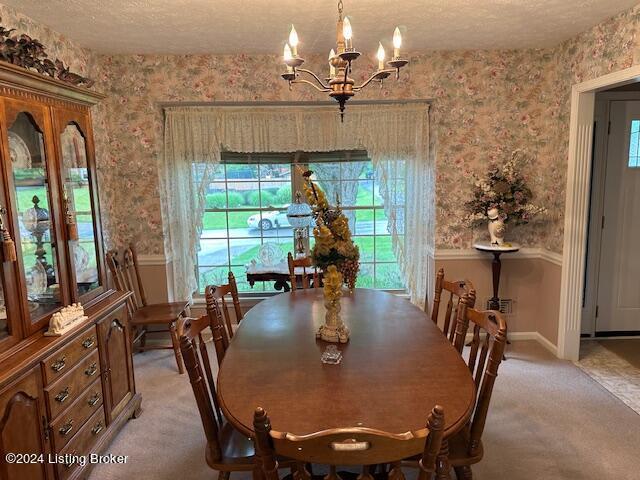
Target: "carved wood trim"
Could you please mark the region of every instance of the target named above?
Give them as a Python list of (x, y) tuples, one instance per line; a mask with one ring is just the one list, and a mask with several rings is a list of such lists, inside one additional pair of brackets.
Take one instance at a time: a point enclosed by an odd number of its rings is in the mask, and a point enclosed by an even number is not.
[(24, 403), (26, 407), (30, 407), (37, 402), (37, 398), (29, 395), (23, 391), (17, 391), (12, 397), (7, 404), (5, 409), (5, 413), (0, 421), (0, 432), (4, 429), (6, 423), (12, 412), (13, 407), (19, 402)]
[(5, 95), (17, 96), (31, 100), (36, 99), (51, 105), (60, 105), (70, 108), (88, 107), (94, 105), (107, 96), (104, 94), (68, 84), (56, 79), (42, 75), (8, 63), (0, 61), (0, 94)]
[(0, 78), (0, 95), (2, 96), (14, 98), (30, 102), (34, 101), (49, 106), (61, 107), (80, 112), (85, 113), (89, 111), (89, 106), (85, 104), (80, 104), (54, 97), (48, 96), (46, 92), (40, 93), (34, 91), (26, 90), (22, 88), (13, 86), (3, 83), (1, 76)]

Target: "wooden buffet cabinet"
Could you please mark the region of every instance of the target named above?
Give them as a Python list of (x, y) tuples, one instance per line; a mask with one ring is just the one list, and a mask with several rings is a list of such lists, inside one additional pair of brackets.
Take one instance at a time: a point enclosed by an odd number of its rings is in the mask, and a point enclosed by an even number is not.
[[(140, 413), (141, 396), (135, 391), (126, 294), (108, 288), (101, 228), (90, 107), (103, 98), (101, 94), (67, 84), (12, 65), (0, 62), (0, 247), (0, 480), (61, 480), (86, 478), (93, 464), (69, 463), (69, 459), (101, 452), (128, 419)], [(52, 314), (74, 302), (82, 302), (88, 319), (63, 336), (53, 337), (44, 335)], [(23, 463), (7, 462), (7, 454), (16, 454)]]

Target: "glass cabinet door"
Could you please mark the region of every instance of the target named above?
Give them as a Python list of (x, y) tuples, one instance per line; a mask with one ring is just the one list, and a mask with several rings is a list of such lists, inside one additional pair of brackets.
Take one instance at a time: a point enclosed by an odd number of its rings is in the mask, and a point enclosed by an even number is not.
[(20, 111), (8, 129), (8, 136), (11, 168), (13, 179), (16, 212), (18, 227), (15, 240), (19, 247), (18, 261), (22, 264), (21, 274), (26, 288), (26, 305), (32, 324), (62, 305), (58, 259), (56, 248), (53, 212), (51, 212), (51, 191), (48, 172), (49, 168), (45, 147), (45, 140), (43, 132), (30, 113)]
[(62, 160), (62, 178), (66, 212), (66, 219), (68, 227), (74, 225), (68, 230), (78, 233), (70, 234), (69, 242), (70, 254), (75, 280), (76, 295), (80, 297), (100, 287), (100, 277), (98, 257), (99, 253), (95, 227), (95, 213), (93, 207), (91, 187), (91, 172), (88, 165), (87, 150), (85, 137), (77, 124), (72, 122), (67, 124), (61, 132), (60, 137)]

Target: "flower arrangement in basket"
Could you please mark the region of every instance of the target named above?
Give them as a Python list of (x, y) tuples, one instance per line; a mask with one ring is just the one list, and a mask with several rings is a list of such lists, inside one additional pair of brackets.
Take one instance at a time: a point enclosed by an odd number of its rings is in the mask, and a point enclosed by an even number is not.
[(528, 154), (520, 150), (514, 150), (509, 159), (502, 166), (490, 165), (485, 178), (480, 178), (474, 175), (473, 199), (465, 204), (469, 211), (468, 222), (473, 226), (478, 226), (489, 220), (489, 230), (492, 245), (504, 245), (505, 224), (511, 222), (517, 225), (527, 224), (534, 216), (547, 213), (547, 208), (532, 204), (533, 195), (520, 170), (529, 160)]
[(317, 335), (324, 340), (332, 342), (348, 342), (349, 331), (340, 318), (340, 298), (342, 294), (342, 287), (345, 283), (351, 292), (355, 288), (359, 266), (359, 251), (358, 246), (354, 244), (348, 220), (340, 208), (339, 203), (335, 206), (330, 206), (325, 194), (311, 179), (313, 171), (305, 171), (302, 175), (305, 181), (304, 188), (305, 195), (312, 210), (316, 225), (313, 230), (315, 245), (310, 253), (315, 265), (323, 271), (323, 290), (327, 312), (325, 318), (325, 324), (319, 330)]

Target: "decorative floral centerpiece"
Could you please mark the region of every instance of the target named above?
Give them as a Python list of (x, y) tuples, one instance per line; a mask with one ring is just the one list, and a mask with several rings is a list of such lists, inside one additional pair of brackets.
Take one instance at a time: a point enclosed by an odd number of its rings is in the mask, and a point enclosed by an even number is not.
[(310, 253), (315, 265), (323, 271), (324, 294), (327, 311), (325, 318), (325, 323), (318, 332), (318, 336), (326, 341), (343, 343), (348, 341), (349, 331), (340, 318), (340, 298), (342, 294), (342, 285), (346, 284), (352, 292), (355, 287), (359, 265), (359, 250), (353, 241), (348, 220), (340, 208), (339, 203), (335, 206), (330, 206), (324, 193), (311, 179), (313, 171), (306, 171), (302, 174), (305, 181), (304, 189), (307, 200), (312, 209), (316, 225), (313, 230), (315, 245)]
[(484, 179), (479, 178), (474, 176), (473, 199), (465, 204), (470, 212), (468, 220), (471, 225), (478, 226), (488, 219), (491, 238), (491, 243), (495, 245), (503, 245), (505, 224), (512, 222), (516, 225), (527, 224), (534, 216), (547, 213), (547, 209), (531, 202), (533, 195), (520, 170), (529, 160), (528, 154), (520, 150), (514, 150), (509, 159), (501, 166), (494, 165), (490, 166)]

